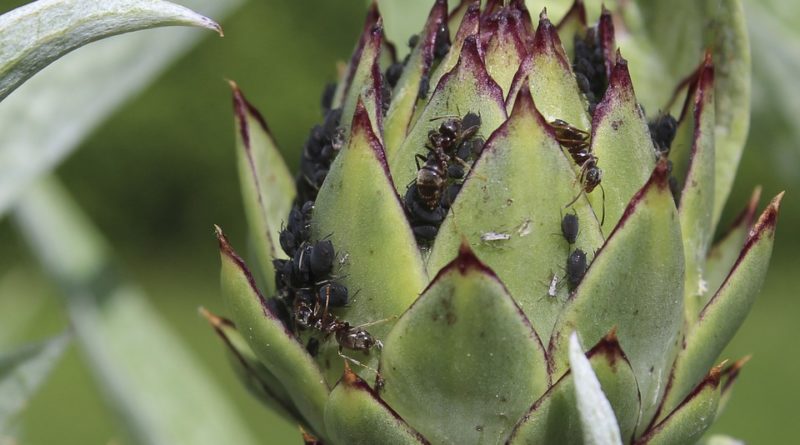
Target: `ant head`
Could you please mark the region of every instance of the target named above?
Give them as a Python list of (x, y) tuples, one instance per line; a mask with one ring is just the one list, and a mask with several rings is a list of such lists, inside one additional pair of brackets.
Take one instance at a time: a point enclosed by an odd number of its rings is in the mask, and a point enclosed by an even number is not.
[(600, 184), (603, 174), (602, 170), (598, 167), (589, 168), (586, 174), (587, 192), (591, 192), (596, 186)]

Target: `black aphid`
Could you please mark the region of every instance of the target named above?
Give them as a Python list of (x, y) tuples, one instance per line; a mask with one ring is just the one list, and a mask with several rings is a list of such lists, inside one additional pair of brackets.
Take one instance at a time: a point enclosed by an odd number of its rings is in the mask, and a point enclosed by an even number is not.
[(648, 125), (653, 143), (656, 151), (656, 155), (658, 158), (665, 157), (669, 154), (670, 148), (676, 134), (678, 124), (676, 120), (670, 113), (660, 115), (652, 121), (649, 122)]
[(563, 216), (561, 223), (562, 234), (565, 239), (570, 245), (575, 244), (579, 231), (579, 219), (576, 213), (568, 213)]
[(567, 259), (566, 268), (566, 277), (570, 291), (574, 290), (581, 281), (585, 274), (588, 266), (585, 252), (580, 249), (575, 249), (569, 256)]
[(423, 75), (420, 80), (419, 88), (418, 93), (418, 99), (422, 100), (426, 98), (428, 94), (430, 86), (430, 81), (429, 76)]
[(321, 106), (324, 115), (331, 109), (334, 96), (335, 96), (336, 88), (337, 87), (336, 83), (330, 83), (326, 85), (321, 98)]
[(308, 342), (306, 346), (306, 351), (313, 357), (317, 356), (319, 352), (320, 344), (319, 340), (313, 337), (308, 340)]
[(324, 124), (317, 125), (312, 128), (305, 143), (300, 163), (300, 170), (296, 179), (298, 194), (295, 202), (301, 203), (315, 200), (318, 192), (330, 168), (331, 163), (342, 146), (344, 139), (344, 135), (340, 127), (341, 109), (331, 109), (326, 114)]
[(573, 68), (579, 88), (586, 98), (589, 104), (589, 110), (590, 114), (594, 114), (594, 110), (608, 87), (608, 80), (605, 69), (605, 62), (596, 27), (592, 27), (587, 30), (585, 37), (577, 33), (574, 38), (574, 55)]
[(436, 33), (434, 47), (434, 57), (437, 59), (441, 59), (445, 57), (449, 51), (451, 46), (450, 36), (449, 31), (446, 19), (440, 25)]
[(315, 243), (312, 247), (309, 262), (310, 270), (313, 277), (317, 280), (323, 279), (332, 271), (335, 257), (335, 252), (333, 244), (330, 240), (324, 240)]
[(386, 80), (391, 87), (394, 88), (399, 80), (402, 74), (405, 65), (401, 62), (395, 62), (388, 67), (385, 73)]
[(349, 301), (349, 293), (347, 287), (338, 283), (331, 281), (323, 283), (318, 289), (317, 294), (317, 301), (324, 305), (326, 304), (331, 307), (343, 307), (347, 305)]

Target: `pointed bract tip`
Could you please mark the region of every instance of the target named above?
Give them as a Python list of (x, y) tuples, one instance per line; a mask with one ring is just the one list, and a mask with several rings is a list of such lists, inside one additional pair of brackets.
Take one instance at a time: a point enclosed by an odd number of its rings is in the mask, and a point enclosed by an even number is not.
[(301, 434), (304, 445), (321, 445), (321, 443), (318, 438), (317, 438), (311, 434), (306, 431), (305, 431), (303, 427), (298, 425), (299, 430)]
[(590, 358), (599, 354), (603, 354), (607, 356), (609, 362), (613, 363), (619, 358), (627, 362), (628, 359), (618, 340), (617, 333), (617, 326), (615, 326), (587, 352), (586, 356)]
[(465, 39), (458, 64), (464, 63), (470, 65), (478, 65), (482, 66), (483, 62), (480, 51), (479, 38), (478, 34), (474, 34), (469, 36)]
[(615, 91), (620, 92), (633, 90), (632, 82), (628, 66), (627, 60), (622, 57), (618, 49), (616, 59), (610, 73), (609, 84), (607, 91), (601, 102), (605, 102), (607, 97), (611, 97), (610, 92)]
[(214, 225), (215, 234), (217, 238), (219, 246), (220, 252), (225, 255), (234, 259), (239, 263), (244, 263), (238, 256), (235, 252), (222, 230), (218, 225)]
[(666, 158), (661, 158), (658, 162), (654, 170), (651, 180), (656, 185), (662, 188), (669, 188), (669, 178), (670, 172), (669, 163)]
[(712, 49), (708, 48), (707, 48), (704, 53), (703, 60), (703, 66), (707, 67), (709, 66), (713, 67), (713, 54)]
[(737, 373), (752, 359), (752, 355), (747, 355), (736, 361), (727, 366), (722, 372), (724, 376), (729, 376), (733, 375)]
[(756, 238), (760, 237), (760, 234), (766, 230), (771, 230), (775, 227), (783, 198), (785, 194), (784, 190), (773, 198), (761, 215), (750, 232), (750, 238)]
[(540, 25), (545, 21), (549, 23), (549, 19), (547, 13), (547, 9), (545, 6), (540, 13), (539, 16)]
[(546, 15), (544, 17), (540, 16), (540, 22), (534, 34), (533, 39), (531, 55), (547, 54), (549, 56), (554, 55), (565, 71), (570, 71), (570, 61), (565, 53), (556, 27), (552, 23)]
[(722, 370), (724, 369), (726, 364), (727, 364), (728, 360), (726, 359), (716, 366), (712, 367), (705, 379), (708, 382), (714, 385), (714, 386), (718, 385), (722, 374)]
[(344, 367), (343, 374), (341, 380), (342, 384), (350, 387), (360, 385), (361, 381), (360, 377), (355, 373), (353, 372), (348, 363), (346, 359), (344, 362)]
[(557, 26), (559, 29), (571, 20), (571, 17), (576, 17), (579, 23), (584, 27), (586, 26), (587, 22), (587, 18), (585, 6), (583, 0), (575, 0), (570, 8), (562, 18)]
[(617, 326), (615, 325), (616, 326), (612, 327), (608, 334), (604, 337), (604, 341), (611, 343), (618, 343), (617, 332)]
[(367, 131), (372, 132), (372, 126), (369, 114), (364, 103), (363, 98), (360, 94), (356, 104), (351, 127), (353, 133)]
[(627, 70), (627, 60), (623, 58), (620, 48), (617, 48), (615, 53), (616, 57), (615, 67), (620, 66), (624, 66)]
[(449, 264), (444, 267), (439, 274), (456, 267), (463, 276), (470, 270), (477, 270), (488, 274), (494, 277), (497, 275), (477, 257), (470, 245), (466, 237), (462, 235), (461, 241), (457, 257)]
[(207, 320), (212, 326), (216, 328), (220, 327), (225, 324), (222, 318), (214, 314), (203, 306), (199, 306), (198, 309), (198, 314)]

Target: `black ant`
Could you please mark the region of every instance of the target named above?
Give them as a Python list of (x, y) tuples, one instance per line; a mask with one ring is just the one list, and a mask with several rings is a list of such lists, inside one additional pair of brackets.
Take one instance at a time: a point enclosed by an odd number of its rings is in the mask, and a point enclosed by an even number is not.
[[(338, 345), (338, 355), (344, 359), (371, 370), (377, 374), (379, 373), (366, 365), (344, 354), (344, 349), (369, 353), (373, 348), (382, 349), (383, 345), (381, 341), (373, 337), (364, 327), (377, 323), (375, 322), (358, 326), (352, 326), (349, 322), (340, 320), (334, 315), (328, 312), (328, 301), (323, 305), (319, 300), (312, 302), (306, 300), (296, 299), (294, 306), (294, 319), (296, 328), (313, 330), (322, 336), (323, 341), (333, 335)], [(309, 346), (315, 346), (309, 340)]]
[[(579, 129), (560, 119), (555, 119), (549, 124), (554, 131), (557, 142), (567, 150), (575, 163), (580, 167), (579, 180), (582, 187), (582, 192), (590, 193), (599, 185), (602, 193), (603, 208), (601, 222), (601, 227), (604, 223), (605, 213), (605, 193), (601, 183), (603, 172), (597, 165), (598, 158), (590, 151), (590, 137), (589, 133)], [(579, 192), (565, 207), (569, 207), (577, 201), (580, 196)]]
[(440, 125), (438, 131), (432, 129), (429, 135), (428, 145), (439, 146), (444, 152), (450, 156), (456, 155), (455, 151), (461, 148), (462, 144), (476, 136), (480, 128), (482, 121), (480, 115), (469, 111), (463, 118), (457, 117), (449, 117)]
[[(415, 182), (417, 193), (429, 210), (434, 210), (439, 204), (442, 192), (446, 185), (448, 164), (450, 158), (442, 149), (439, 145), (427, 146), (430, 151), (427, 157), (418, 153), (415, 158), (417, 165), (417, 176)], [(431, 134), (428, 139), (437, 140), (437, 134)], [(424, 163), (420, 167), (420, 160)]]

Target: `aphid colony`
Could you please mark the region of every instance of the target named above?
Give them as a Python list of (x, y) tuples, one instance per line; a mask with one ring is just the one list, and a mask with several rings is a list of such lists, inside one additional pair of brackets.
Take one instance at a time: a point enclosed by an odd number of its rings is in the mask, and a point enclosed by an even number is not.
[[(438, 62), (446, 56), (450, 49), (451, 45), (449, 29), (445, 20), (439, 26), (434, 37), (433, 54), (434, 62)], [(388, 67), (384, 74), (384, 85), (394, 88), (397, 84), (410, 58), (410, 52), (403, 60), (395, 62)], [(424, 75), (420, 82), (418, 93), (418, 99), (424, 99), (428, 95), (430, 84), (429, 78)], [(412, 52), (419, 43), (420, 39), (418, 35), (412, 35), (407, 43)], [(389, 101), (384, 101), (387, 106)]]
[[(299, 337), (301, 331), (313, 331), (306, 348), (315, 356), (322, 340), (332, 337), (339, 343), (340, 355), (343, 348), (367, 352), (383, 345), (362, 327), (353, 326), (332, 314), (329, 310), (346, 306), (349, 300), (348, 289), (336, 280), (333, 269), (336, 262), (336, 252), (330, 239), (311, 242), (310, 223), (316, 197), (335, 157), (343, 145), (345, 137), (340, 127), (341, 109), (331, 109), (336, 84), (331, 84), (325, 89), (322, 99), (324, 122), (313, 127), (305, 144), (296, 181), (298, 192), (297, 200), (280, 235), (280, 245), (290, 259), (274, 259), (277, 298), (269, 299), (268, 304)], [(422, 246), (427, 246), (432, 242), (462, 186), (468, 171), (482, 152), (485, 141), (479, 134), (481, 123), (480, 114), (469, 112), (463, 116), (445, 117), (439, 126), (430, 130), (425, 145), (427, 152), (416, 156), (417, 176), (408, 186), (403, 201), (406, 214), (417, 241)], [(609, 85), (598, 31), (595, 26), (582, 36), (576, 34), (573, 67), (579, 88), (587, 100), (591, 115)], [(584, 193), (591, 193), (598, 185), (604, 193), (601, 183), (603, 172), (598, 166), (598, 159), (590, 149), (590, 134), (557, 118), (549, 123), (556, 139), (580, 169), (576, 179), (581, 185), (581, 192), (564, 207), (568, 208)], [(588, 268), (586, 252), (574, 247), (580, 230), (577, 212), (564, 214), (561, 223), (561, 234), (572, 249), (566, 259), (564, 280), (572, 292), (579, 285)], [(667, 157), (678, 124), (670, 114), (663, 114), (650, 123), (649, 127), (658, 158)], [(392, 90), (398, 83), (410, 56), (389, 66), (383, 75), (383, 113), (387, 112)], [(440, 61), (448, 53), (451, 43), (446, 20), (435, 33), (433, 50), (434, 62)], [(417, 97), (424, 99), (429, 93), (429, 79), (422, 77)], [(548, 295), (555, 297), (560, 282), (555, 273), (548, 286)], [(416, 35), (407, 42), (412, 51), (421, 43)], [(677, 200), (677, 180), (670, 176), (670, 185)]]
[(314, 201), (336, 155), (344, 143), (344, 134), (340, 127), (341, 109), (330, 109), (331, 90), (327, 89), (323, 99), (323, 110), (325, 114), (324, 123), (313, 127), (304, 146), (300, 163), (300, 170), (296, 179), (297, 193), (298, 193), (297, 202), (303, 203), (309, 201)]
[(599, 40), (599, 35), (597, 27), (589, 27), (584, 37), (577, 33), (574, 38), (574, 57), (573, 68), (579, 88), (586, 98), (589, 105), (589, 113), (593, 115), (597, 105), (605, 93), (608, 83), (605, 66), (605, 60)]
[(428, 245), (435, 237), (443, 220), (461, 188), (467, 172), (483, 149), (484, 141), (478, 134), (481, 123), (480, 115), (470, 112), (463, 117), (446, 118), (437, 129), (430, 130), (425, 147), (427, 151), (426, 155), (418, 154), (415, 159), (417, 164), (417, 177), (408, 187), (404, 199), (405, 210), (415, 236), (420, 245)]
[[(366, 331), (339, 319), (331, 313), (330, 309), (345, 306), (348, 302), (348, 289), (337, 281), (332, 274), (336, 256), (332, 242), (326, 239), (314, 242), (310, 241), (310, 224), (314, 206), (312, 201), (307, 201), (302, 207), (294, 206), (290, 213), (286, 227), (280, 232), (280, 245), (290, 259), (273, 259), (278, 300), (290, 311), (289, 324), (297, 332), (311, 330), (325, 339), (333, 335), (340, 348), (340, 354), (342, 348), (367, 352), (374, 347), (380, 347), (380, 343)], [(306, 347), (313, 356), (319, 346), (319, 339), (311, 338)]]

